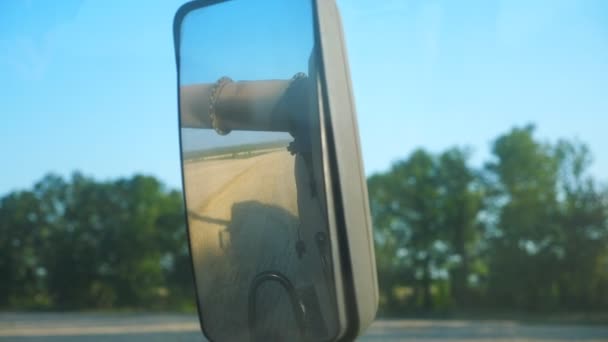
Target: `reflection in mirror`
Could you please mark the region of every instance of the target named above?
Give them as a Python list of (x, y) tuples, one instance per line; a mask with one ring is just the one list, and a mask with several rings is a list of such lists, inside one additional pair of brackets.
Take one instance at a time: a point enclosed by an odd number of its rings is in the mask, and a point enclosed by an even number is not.
[(335, 290), (328, 224), (316, 74), (312, 4), (306, 0), (272, 0), (260, 2), (236, 0), (196, 9), (188, 13), (182, 22), (179, 53), (180, 77), (180, 113), (184, 184), (191, 246), (201, 318), (206, 336), (215, 341), (320, 341), (333, 339), (338, 333)]

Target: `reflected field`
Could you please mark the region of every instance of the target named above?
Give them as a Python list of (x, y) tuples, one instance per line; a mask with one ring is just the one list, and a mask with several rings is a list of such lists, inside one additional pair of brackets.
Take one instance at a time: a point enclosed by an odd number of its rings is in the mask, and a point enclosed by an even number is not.
[[(265, 272), (278, 272), (288, 279), (295, 292), (306, 302), (309, 314), (307, 324), (313, 333), (323, 335), (328, 333), (327, 321), (332, 319), (327, 313), (332, 310), (327, 270), (322, 263), (322, 258), (312, 242), (315, 235), (325, 227), (318, 212), (303, 214), (299, 212), (298, 196), (304, 196), (305, 190), (298, 193), (296, 177), (298, 167), (303, 168), (301, 156), (291, 154), (286, 148), (250, 151), (219, 157), (211, 156), (202, 160), (186, 161), (184, 165), (184, 179), (187, 186), (186, 195), (192, 252), (202, 315), (211, 336), (223, 336), (230, 339), (248, 339), (249, 329), (248, 322), (255, 315), (259, 329), (282, 339), (296, 339), (298, 333), (297, 306), (291, 300), (288, 290), (276, 282), (263, 282), (256, 290), (252, 290), (254, 279)], [(310, 241), (307, 252), (298, 254), (297, 241)], [(252, 299), (256, 307), (255, 313), (250, 312)]]
[[(187, 193), (188, 211), (193, 256), (198, 273), (198, 292), (201, 299), (203, 314), (209, 325), (222, 331), (242, 332), (246, 332), (249, 286), (255, 274), (267, 270), (279, 270), (289, 277), (295, 276), (296, 259), (294, 246), (297, 233), (297, 207), (295, 195), (294, 169), (294, 157), (285, 150), (256, 155), (252, 157), (209, 160), (185, 164), (184, 176), (188, 189)], [(279, 311), (272, 320), (283, 326), (293, 324), (293, 318), (289, 317), (291, 309), (280, 305), (287, 302), (281, 289), (270, 289), (277, 292), (276, 296), (261, 296), (260, 306), (269, 311)], [(199, 181), (201, 186), (194, 185)], [(233, 335), (234, 338), (245, 338)]]

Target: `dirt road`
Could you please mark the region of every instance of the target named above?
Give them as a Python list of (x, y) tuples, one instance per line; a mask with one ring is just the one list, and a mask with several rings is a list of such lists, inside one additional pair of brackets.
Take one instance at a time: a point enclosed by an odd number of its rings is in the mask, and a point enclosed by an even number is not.
[[(41, 342), (45, 341), (56, 342), (90, 342), (94, 341), (137, 342), (185, 342), (206, 341), (200, 333), (196, 316), (173, 314), (116, 314), (62, 313), (27, 314), (0, 313), (0, 341), (31, 342)], [(608, 326), (563, 325), (530, 325), (509, 321), (448, 321), (426, 320), (401, 320), (385, 321), (381, 320), (375, 322), (363, 337), (357, 340), (362, 342), (383, 341), (463, 342), (467, 341), (480, 342), (552, 342), (578, 341), (585, 342), (608, 342)]]

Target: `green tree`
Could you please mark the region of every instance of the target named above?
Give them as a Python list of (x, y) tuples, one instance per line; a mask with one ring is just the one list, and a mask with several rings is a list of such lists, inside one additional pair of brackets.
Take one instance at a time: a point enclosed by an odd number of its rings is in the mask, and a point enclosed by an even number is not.
[[(401, 283), (395, 278), (385, 291), (392, 297), (395, 285), (413, 285), (413, 304), (427, 310), (433, 309), (432, 285), (434, 280), (444, 268), (447, 256), (447, 246), (442, 239), (443, 235), (441, 209), (438, 162), (435, 157), (423, 150), (416, 150), (408, 159), (395, 163), (389, 172), (372, 176), (369, 181), (370, 197), (374, 223), (377, 230), (376, 237), (379, 250), (380, 269), (384, 271), (392, 265), (403, 268), (393, 273), (402, 277)], [(411, 284), (404, 284), (402, 280), (411, 280)]]
[(0, 200), (0, 274), (2, 274), (2, 281), (0, 281), (0, 307), (11, 307), (18, 306), (26, 308), (42, 304), (46, 301), (44, 285), (44, 270), (41, 266), (41, 259), (38, 253), (43, 241), (46, 231), (38, 231), (38, 226), (43, 219), (38, 198), (30, 191), (20, 191), (8, 195)]
[[(377, 258), (382, 292), (390, 303), (398, 303), (394, 289), (400, 286), (413, 286), (411, 306), (427, 309), (433, 308), (433, 287), (440, 288), (445, 284), (450, 284), (452, 301), (461, 306), (468, 304), (470, 265), (479, 235), (479, 216), (483, 202), (483, 189), (476, 173), (467, 163), (468, 151), (454, 147), (435, 157), (423, 150), (415, 151), (408, 159), (395, 163), (388, 172), (372, 176), (369, 180), (370, 198), (377, 245)], [(392, 311), (403, 309), (392, 307)]]
[(469, 277), (471, 273), (472, 258), (476, 257), (480, 228), (479, 215), (483, 207), (484, 189), (477, 174), (468, 164), (469, 153), (464, 149), (452, 148), (443, 153), (439, 157), (438, 166), (439, 170), (438, 174), (440, 214), (442, 221), (441, 227), (447, 243), (450, 248), (451, 265), (449, 265), (451, 294), (456, 305), (463, 307), (470, 304)]
[(486, 166), (494, 182), (494, 206), (497, 210), (497, 223), (493, 228), (490, 244), (491, 248), (490, 265), (492, 296), (505, 305), (514, 305), (521, 308), (537, 309), (554, 305), (554, 291), (559, 270), (559, 264), (556, 259), (560, 252), (559, 242), (560, 228), (558, 221), (557, 185), (559, 165), (550, 145), (535, 141), (533, 125), (522, 128), (514, 128), (508, 133), (499, 137), (494, 143), (492, 151), (495, 159)]
[(591, 157), (588, 147), (581, 142), (560, 140), (555, 149), (560, 167), (560, 175), (558, 191), (561, 198), (559, 220), (561, 227), (560, 271), (558, 283), (560, 302), (566, 309), (585, 309), (607, 307), (608, 303), (608, 198), (605, 191), (600, 190), (596, 181), (587, 174), (588, 168), (591, 164)]

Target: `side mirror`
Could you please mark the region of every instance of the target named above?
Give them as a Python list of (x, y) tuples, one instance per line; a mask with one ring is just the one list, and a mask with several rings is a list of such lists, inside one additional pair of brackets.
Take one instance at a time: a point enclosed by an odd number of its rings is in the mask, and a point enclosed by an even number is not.
[(333, 0), (270, 0), (259, 2), (240, 0), (203, 0), (187, 3), (178, 10), (173, 23), (178, 76), (180, 144), (182, 159), (182, 175), (191, 255), (196, 285), (199, 315), (203, 332), (211, 341), (351, 341), (370, 324), (376, 314), (378, 295), (370, 216), (347, 60), (338, 10)]

